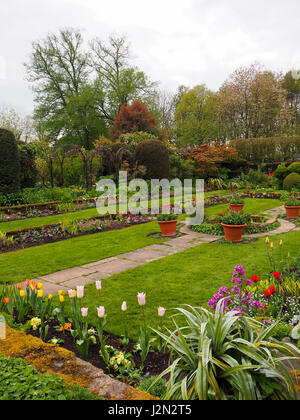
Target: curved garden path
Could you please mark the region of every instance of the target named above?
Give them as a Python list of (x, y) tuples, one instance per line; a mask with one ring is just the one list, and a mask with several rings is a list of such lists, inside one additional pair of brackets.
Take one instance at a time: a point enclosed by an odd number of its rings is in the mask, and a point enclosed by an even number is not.
[[(35, 280), (43, 283), (43, 289), (45, 293), (50, 293), (55, 294), (60, 290), (66, 293), (69, 289), (73, 289), (80, 285), (86, 285), (102, 279), (110, 277), (110, 276), (163, 258), (170, 255), (178, 253), (201, 244), (214, 242), (221, 237), (194, 232), (185, 225), (179, 229), (183, 236), (167, 240), (162, 244), (155, 244), (130, 252), (105, 259), (85, 265), (68, 269), (41, 277)], [(272, 236), (293, 231), (300, 230), (292, 223), (283, 219), (278, 219), (280, 226), (276, 230), (264, 233), (249, 235), (247, 237), (255, 237)], [(284, 213), (284, 207), (279, 207), (265, 212), (268, 215), (275, 218)]]

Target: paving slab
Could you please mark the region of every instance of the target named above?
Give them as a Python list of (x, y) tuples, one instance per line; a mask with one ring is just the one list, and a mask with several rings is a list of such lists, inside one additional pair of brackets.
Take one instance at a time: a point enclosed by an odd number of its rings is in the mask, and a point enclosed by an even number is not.
[(48, 282), (55, 283), (60, 283), (64, 281), (70, 280), (70, 279), (78, 277), (82, 275), (87, 275), (91, 274), (97, 270), (79, 267), (75, 267), (73, 268), (72, 268), (60, 271), (53, 274), (42, 276), (39, 278), (41, 279)]

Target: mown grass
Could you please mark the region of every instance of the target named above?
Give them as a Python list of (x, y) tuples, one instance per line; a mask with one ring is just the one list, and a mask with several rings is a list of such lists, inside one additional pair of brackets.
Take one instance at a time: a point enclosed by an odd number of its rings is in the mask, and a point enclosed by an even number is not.
[(14, 283), (19, 281), (23, 281), (27, 278), (34, 278), (72, 267), (78, 266), (134, 250), (156, 243), (161, 243), (163, 239), (147, 237), (152, 233), (158, 232), (159, 228), (156, 222), (151, 222), (146, 224), (134, 226), (120, 230), (109, 231), (97, 234), (89, 235), (26, 249), (0, 255), (0, 282), (5, 282)]
[[(118, 231), (105, 232), (71, 239), (35, 247), (0, 255), (0, 282), (7, 282), (14, 283), (19, 281), (23, 281), (27, 278), (34, 278), (56, 272), (61, 270), (78, 266), (121, 254), (153, 244), (162, 242), (162, 239), (152, 238), (148, 237), (149, 234), (159, 232), (159, 228), (156, 222), (152, 222), (144, 225), (135, 226)], [(253, 212), (257, 213), (275, 207), (279, 205), (277, 200), (247, 199), (246, 204), (245, 211)], [(215, 215), (228, 208), (228, 204), (207, 208), (205, 212), (208, 215)], [(90, 209), (85, 211), (81, 211), (81, 216), (90, 214), (97, 209)], [(65, 216), (68, 217), (76, 217), (74, 212)], [(184, 219), (184, 215), (178, 219)]]
[[(145, 309), (148, 321), (153, 328), (158, 325), (157, 307), (162, 306), (168, 309), (167, 315), (173, 313), (171, 309), (183, 304), (187, 304), (195, 306), (205, 305), (221, 286), (230, 286), (232, 272), (235, 265), (244, 265), (247, 277), (256, 274), (265, 279), (272, 269), (269, 263), (264, 237), (256, 242), (244, 244), (203, 244), (185, 251), (113, 276), (107, 279), (102, 280), (102, 292), (96, 291), (94, 283), (86, 286), (86, 295), (81, 303), (83, 307), (90, 307), (90, 323), (96, 323), (96, 306), (105, 306), (107, 314), (107, 323), (106, 330), (117, 335), (123, 334), (124, 314), (121, 310), (122, 301), (126, 301), (128, 308), (127, 316), (130, 336), (136, 339), (143, 321), (141, 310), (137, 302), (137, 292), (145, 292), (147, 296)], [(286, 259), (289, 253), (291, 257), (299, 255), (300, 239), (300, 231), (274, 237), (275, 250), (274, 255), (277, 260)], [(279, 242), (282, 238), (284, 248), (279, 248)], [(166, 319), (166, 325), (170, 327), (172, 323)]]

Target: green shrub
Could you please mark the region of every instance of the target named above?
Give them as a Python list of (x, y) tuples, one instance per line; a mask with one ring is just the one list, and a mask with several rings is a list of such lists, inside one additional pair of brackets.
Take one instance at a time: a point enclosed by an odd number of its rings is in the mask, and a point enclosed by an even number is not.
[(260, 186), (267, 186), (268, 184), (268, 176), (260, 170), (255, 170), (251, 169), (246, 177), (250, 184), (255, 187), (255, 186), (259, 185)]
[(77, 386), (68, 389), (64, 380), (55, 375), (45, 374), (39, 374), (35, 368), (30, 365), (23, 359), (13, 359), (1, 356), (0, 357), (0, 400), (94, 400), (99, 399), (85, 389)]
[(296, 174), (300, 175), (300, 162), (295, 162), (293, 163), (287, 168), (290, 174), (291, 173), (298, 173)]
[(299, 175), (296, 173), (292, 173), (286, 177), (283, 182), (283, 186), (284, 190), (291, 191), (295, 188), (296, 189), (300, 189), (300, 175)]
[(20, 159), (19, 152), (16, 140), (14, 134), (7, 130), (0, 128), (0, 192), (5, 194), (18, 192), (20, 188)]
[(159, 331), (155, 331), (166, 343), (171, 349), (171, 366), (161, 374), (159, 378), (169, 375), (167, 389), (164, 399), (169, 400), (277, 400), (297, 400), (296, 389), (291, 375), (285, 364), (288, 359), (295, 360), (300, 354), (296, 347), (291, 344), (279, 342), (272, 337), (275, 325), (267, 326), (252, 318), (244, 316), (237, 316), (236, 312), (223, 312), (225, 301), (220, 300), (214, 313), (202, 307), (194, 308), (187, 305), (177, 309), (173, 318), (175, 330), (169, 331), (167, 335)]
[(167, 148), (162, 141), (156, 140), (145, 140), (138, 144), (136, 148), (135, 154), (135, 158), (138, 164), (147, 167), (146, 179), (164, 179), (169, 177), (169, 153)]
[(158, 379), (158, 376), (153, 376), (151, 377), (142, 379), (138, 387), (141, 390), (147, 392), (156, 397), (163, 399), (164, 395), (166, 391), (166, 385), (167, 381), (166, 380), (162, 378)]

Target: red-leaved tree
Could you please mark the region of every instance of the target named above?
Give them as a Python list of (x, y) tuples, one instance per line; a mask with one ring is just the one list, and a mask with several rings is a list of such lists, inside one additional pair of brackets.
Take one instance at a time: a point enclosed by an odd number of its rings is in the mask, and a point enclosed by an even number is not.
[(114, 119), (113, 134), (115, 138), (119, 138), (121, 134), (137, 132), (148, 132), (152, 130), (158, 123), (147, 107), (140, 101), (136, 101), (131, 105), (121, 105), (120, 112), (116, 115)]

